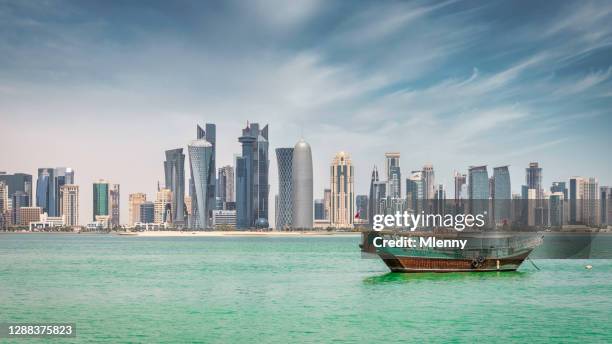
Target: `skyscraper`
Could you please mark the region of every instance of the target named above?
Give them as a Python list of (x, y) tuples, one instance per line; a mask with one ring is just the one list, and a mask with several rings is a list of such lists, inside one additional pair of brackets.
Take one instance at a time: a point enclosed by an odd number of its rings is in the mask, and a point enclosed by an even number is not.
[(79, 186), (72, 184), (63, 184), (60, 189), (62, 204), (62, 214), (64, 217), (66, 227), (67, 226), (79, 226)]
[(139, 205), (139, 210), (138, 212), (140, 217), (134, 222), (139, 222), (147, 224), (151, 223), (155, 223), (155, 206), (154, 202), (146, 201), (140, 204)]
[(584, 192), (585, 177), (570, 177), (569, 184), (570, 185), (569, 189), (570, 205), (569, 203), (570, 210), (569, 219), (569, 223), (573, 225), (582, 223), (582, 199)]
[(606, 225), (612, 225), (612, 187), (606, 186), (601, 186), (600, 189), (600, 219), (601, 217), (600, 223), (605, 226)]
[(502, 225), (506, 223), (509, 224), (511, 221), (511, 187), (510, 176), (508, 166), (502, 166), (493, 168), (494, 198), (493, 206), (494, 220), (496, 225)]
[(322, 199), (315, 199), (314, 202), (314, 219), (317, 220), (325, 220), (324, 200)]
[(379, 180), (379, 176), (378, 171), (376, 165), (374, 165), (371, 176), (370, 184), (369, 197), (369, 206), (366, 208), (368, 209), (367, 216), (368, 221), (371, 226), (378, 205), (380, 200), (376, 198), (375, 185)]
[(582, 215), (583, 223), (590, 226), (596, 226), (600, 224), (599, 199), (599, 191), (598, 182), (596, 178), (589, 178), (585, 179), (582, 198)]
[(434, 169), (432, 164), (425, 164), (423, 168), (422, 174), (423, 182), (424, 193), (423, 195), (425, 200), (433, 200), (435, 197), (435, 189), (436, 189)]
[(531, 162), (526, 170), (526, 184), (529, 189), (536, 189), (536, 199), (538, 200), (543, 199), (542, 173), (542, 169), (537, 162)]
[(6, 228), (10, 223), (9, 219), (10, 215), (9, 210), (10, 212), (9, 205), (9, 198), (8, 187), (5, 182), (0, 180), (0, 229)]
[(32, 186), (32, 175), (23, 173), (7, 174), (3, 172), (0, 172), (0, 181), (3, 181), (8, 188), (8, 194), (9, 200), (16, 192), (22, 192), (26, 196), (29, 203), (22, 206), (31, 206), (33, 201)]
[(331, 189), (324, 189), (324, 199), (323, 197), (324, 203), (324, 219), (326, 220), (330, 220), (331, 218)]
[(553, 182), (551, 187), (550, 189), (551, 193), (562, 192), (564, 196), (564, 200), (568, 201), (568, 190), (566, 186), (566, 182)]
[(56, 216), (61, 216), (63, 213), (63, 201), (61, 197), (62, 194), (61, 191), (62, 186), (68, 184), (74, 184), (74, 172), (71, 168), (61, 167), (56, 167), (54, 173), (54, 177), (55, 203), (55, 212)]
[(301, 138), (295, 145), (293, 150), (292, 169), (291, 177), (292, 183), (292, 228), (309, 229), (313, 228), (313, 170), (311, 146)]
[(120, 184), (113, 184), (109, 192), (110, 208), (110, 224), (112, 228), (116, 228), (120, 226)]
[(368, 216), (369, 210), (369, 206), (368, 195), (357, 195), (356, 198), (356, 212), (358, 215), (360, 221), (358, 222), (364, 223), (368, 223), (369, 219)]
[(234, 187), (234, 169), (231, 165), (227, 165), (222, 167), (218, 169), (218, 195), (221, 199), (225, 209), (226, 207), (226, 203), (231, 202), (235, 202)]
[(173, 222), (176, 226), (181, 227), (185, 225), (185, 210), (184, 205), (185, 189), (185, 183), (184, 164), (185, 156), (181, 147), (176, 149), (168, 150), (165, 152), (166, 160), (164, 161), (165, 183), (165, 187), (171, 190), (172, 194), (172, 216)]
[(158, 190), (156, 195), (156, 199), (154, 203), (154, 223), (159, 224), (167, 223), (168, 224), (172, 223), (172, 193), (170, 189), (164, 188)]
[(108, 182), (104, 180), (100, 180), (93, 183), (93, 213), (92, 220), (96, 222), (96, 216), (109, 216), (109, 195), (110, 191)]
[(292, 182), (293, 156), (294, 148), (278, 148), (274, 151), (276, 152), (278, 172), (278, 197), (276, 213), (276, 222), (275, 227), (278, 229), (286, 229), (292, 227), (293, 211), (293, 199)]
[(387, 191), (388, 197), (395, 198), (401, 198), (401, 181), (400, 158), (400, 153), (394, 152), (389, 152), (385, 154), (386, 161), (385, 170), (388, 187), (387, 185)]
[(331, 167), (331, 226), (339, 228), (348, 228), (353, 226), (355, 212), (354, 201), (354, 171), (349, 154), (342, 152), (338, 152), (332, 162)]
[(11, 222), (13, 224), (20, 224), (19, 213), (20, 215), (19, 209), (22, 207), (28, 207), (31, 203), (30, 197), (26, 193), (21, 191), (16, 191), (18, 192), (13, 193), (12, 199)]
[(474, 215), (484, 214), (488, 211), (489, 189), (489, 181), (487, 169), (487, 165), (483, 166), (470, 166), (468, 172), (468, 182), (470, 213)]
[[(210, 220), (215, 206), (214, 187), (209, 187), (215, 184), (210, 180), (215, 178), (215, 169), (211, 170), (213, 167), (213, 158), (214, 152), (212, 143), (203, 138), (191, 141), (188, 147), (193, 192), (192, 197), (192, 224), (193, 228), (202, 229), (207, 229), (211, 228)], [(210, 192), (214, 192), (211, 198)]]
[(56, 203), (55, 180), (54, 176), (55, 174), (55, 168), (39, 168), (36, 189), (36, 206), (41, 208), (42, 212), (46, 213), (50, 216), (57, 216), (56, 211)]
[(415, 213), (423, 210), (423, 204), (425, 191), (422, 171), (412, 171), (410, 177), (406, 179), (406, 190), (407, 208), (412, 209)]
[(208, 182), (207, 189), (207, 195), (208, 199), (207, 203), (209, 207), (208, 210), (208, 217), (212, 219), (212, 210), (214, 210), (216, 202), (215, 203), (216, 194), (215, 196), (216, 188), (216, 180), (215, 176), (216, 170), (216, 125), (211, 123), (205, 123), (205, 132), (198, 124), (197, 129), (197, 140), (205, 139), (211, 145), (212, 151), (210, 162), (209, 177), (207, 177)]
[(140, 205), (146, 202), (146, 194), (142, 193), (135, 193), (129, 195), (128, 216), (128, 226), (133, 227), (136, 222), (141, 222), (141, 216), (140, 212), (141, 208)]
[(242, 145), (242, 156), (236, 158), (236, 195), (237, 227), (242, 229), (246, 228), (255, 227), (256, 221), (260, 227), (268, 227), (268, 199), (269, 193), (268, 174), (269, 166), (268, 149), (269, 145), (268, 136), (268, 126), (266, 125), (260, 131), (258, 123), (247, 124), (247, 127), (242, 130), (242, 136), (239, 137), (239, 141)]

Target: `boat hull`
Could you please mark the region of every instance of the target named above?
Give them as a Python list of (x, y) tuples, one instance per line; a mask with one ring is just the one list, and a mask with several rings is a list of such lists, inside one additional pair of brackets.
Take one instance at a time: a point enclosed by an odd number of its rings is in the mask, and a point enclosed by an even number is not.
[(496, 258), (486, 258), (481, 262), (476, 262), (472, 259), (452, 259), (425, 257), (408, 257), (396, 256), (388, 254), (380, 254), (380, 257), (392, 272), (412, 273), (425, 272), (434, 272), (438, 273), (451, 272), (478, 272), (501, 271), (516, 271), (523, 262), (528, 256), (531, 250), (510, 257)]

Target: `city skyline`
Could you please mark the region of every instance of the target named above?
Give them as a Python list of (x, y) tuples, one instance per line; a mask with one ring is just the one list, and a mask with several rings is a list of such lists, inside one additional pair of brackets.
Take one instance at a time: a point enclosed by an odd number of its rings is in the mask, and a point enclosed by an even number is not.
[[(538, 161), (543, 169), (542, 183), (546, 189), (555, 181), (568, 181), (571, 176), (597, 177), (600, 185), (612, 185), (612, 164), (605, 148), (612, 146), (610, 112), (612, 102), (610, 52), (612, 5), (606, 2), (542, 3), (523, 7), (520, 3), (386, 3), (373, 7), (367, 3), (344, 4), (303, 1), (284, 12), (271, 5), (230, 3), (214, 5), (215, 11), (200, 3), (188, 14), (168, 3), (150, 3), (150, 9), (109, 5), (100, 10), (96, 5), (73, 2), (62, 3), (62, 12), (43, 6), (35, 8), (22, 3), (0, 5), (3, 44), (0, 48), (0, 100), (2, 172), (37, 174), (38, 167), (69, 166), (76, 170), (75, 183), (80, 186), (80, 221), (91, 218), (92, 183), (100, 177), (121, 185), (121, 222), (127, 223), (128, 194), (143, 192), (154, 201), (157, 181), (164, 181), (164, 152), (181, 146), (185, 152), (195, 124), (208, 122), (217, 124), (217, 166), (234, 165), (234, 156), (242, 151), (236, 137), (247, 121), (270, 125), (270, 152), (279, 147), (291, 147), (301, 135), (312, 147), (314, 198), (322, 198), (323, 188), (329, 188), (328, 164), (339, 150), (349, 152), (355, 168), (355, 194), (368, 194), (371, 169), (375, 163), (383, 175), (386, 152), (400, 152), (403, 184), (409, 172), (432, 162), (436, 172), (436, 181), (451, 189), (454, 170), (467, 174), (468, 166), (487, 164), (492, 176), (492, 167), (510, 165), (512, 193), (519, 193), (528, 162)], [(273, 205), (278, 186), (276, 159), (270, 157), (269, 204)], [(510, 11), (517, 15), (500, 21), (489, 21)], [(274, 206), (270, 206), (269, 221), (273, 222)], [(77, 20), (67, 20), (63, 13), (68, 13)]]

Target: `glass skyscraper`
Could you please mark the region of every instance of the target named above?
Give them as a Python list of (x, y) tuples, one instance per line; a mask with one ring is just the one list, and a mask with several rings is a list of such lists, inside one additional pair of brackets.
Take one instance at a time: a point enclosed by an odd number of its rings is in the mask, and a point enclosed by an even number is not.
[(278, 201), (275, 227), (278, 229), (286, 229), (291, 227), (292, 223), (292, 212), (293, 208), (292, 195), (292, 174), (293, 148), (278, 148), (275, 150), (277, 159), (279, 189), (278, 190)]
[(468, 183), (469, 197), (470, 213), (474, 215), (485, 214), (488, 210), (488, 202), (490, 193), (489, 190), (489, 179), (486, 165), (484, 166), (470, 166), (468, 172)]
[[(215, 180), (215, 172), (212, 168), (212, 162), (214, 153), (212, 144), (203, 138), (191, 142), (188, 146), (193, 191), (192, 196), (192, 227), (198, 229), (206, 229), (211, 228), (210, 219), (212, 215), (212, 211), (215, 205), (215, 198), (210, 196), (210, 192), (211, 178)], [(214, 194), (214, 187), (212, 191)]]
[(185, 196), (184, 165), (185, 156), (181, 147), (177, 149), (168, 150), (165, 152), (166, 160), (164, 161), (165, 183), (165, 187), (171, 190), (172, 194), (172, 201), (171, 205), (172, 217), (172, 222), (177, 226), (181, 227), (185, 225), (185, 211), (184, 200)]
[(41, 208), (43, 213), (46, 213), (50, 216), (57, 216), (56, 212), (56, 208), (55, 175), (55, 168), (38, 168), (38, 176), (36, 188), (36, 206)]
[(499, 225), (505, 223), (509, 224), (511, 215), (511, 187), (510, 176), (508, 166), (502, 166), (498, 167), (494, 167), (493, 171), (494, 193), (494, 201), (493, 208), (495, 224)]
[(96, 221), (96, 216), (109, 216), (109, 195), (110, 191), (108, 182), (101, 180), (94, 183), (93, 186), (93, 215), (92, 217), (93, 221)]
[(268, 175), (269, 165), (268, 150), (269, 144), (267, 124), (260, 131), (258, 123), (252, 123), (242, 130), (242, 135), (238, 139), (242, 146), (242, 155), (236, 159), (236, 194), (237, 228), (243, 229), (253, 227), (257, 224), (258, 227), (268, 227), (268, 202), (269, 190)]

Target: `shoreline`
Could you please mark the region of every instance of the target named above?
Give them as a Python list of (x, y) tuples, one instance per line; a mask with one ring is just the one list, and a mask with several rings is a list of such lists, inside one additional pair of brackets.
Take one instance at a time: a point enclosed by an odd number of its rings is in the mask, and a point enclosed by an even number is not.
[(109, 235), (135, 237), (327, 237), (336, 236), (334, 237), (344, 236), (348, 237), (353, 236), (360, 236), (361, 232), (315, 231), (294, 231), (290, 232), (276, 231), (258, 232), (260, 231), (154, 231), (132, 232), (42, 232), (16, 231), (14, 232), (0, 232), (0, 235), (7, 234), (40, 234), (65, 235), (69, 234), (90, 235)]

